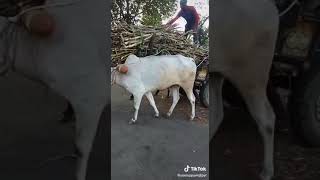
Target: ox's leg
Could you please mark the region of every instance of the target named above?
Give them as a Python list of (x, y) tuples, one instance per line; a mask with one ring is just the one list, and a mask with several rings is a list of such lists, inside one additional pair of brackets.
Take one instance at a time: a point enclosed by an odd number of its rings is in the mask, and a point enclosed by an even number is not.
[(142, 93), (138, 92), (140, 93), (136, 93), (132, 94), (134, 95), (134, 107), (135, 113), (134, 111), (134, 116), (129, 122), (129, 124), (134, 124), (137, 120), (138, 113), (142, 98), (144, 93)]
[(78, 157), (76, 167), (76, 180), (86, 180), (87, 168), (89, 158), (97, 130), (98, 124), (102, 113), (107, 103), (107, 96), (105, 88), (102, 82), (106, 82), (106, 75), (102, 68), (101, 71), (96, 71), (97, 74), (93, 74), (85, 78), (78, 82), (75, 82), (72, 87), (68, 87), (68, 91), (65, 89), (60, 92), (68, 92), (69, 95), (66, 95), (73, 107), (76, 119), (75, 126), (75, 140), (76, 150)]
[(195, 95), (193, 93), (193, 83), (192, 85), (182, 86), (182, 87), (184, 90), (190, 102), (192, 111), (191, 113), (190, 120), (193, 120), (195, 116)]
[(155, 96), (157, 96), (159, 92), (159, 90), (157, 90), (155, 94)]
[(151, 92), (148, 92), (145, 94), (150, 104), (153, 108), (155, 112), (155, 117), (158, 118), (159, 116), (159, 112), (156, 106), (153, 96)]
[(273, 177), (274, 171), (273, 162), (274, 140), (274, 133), (275, 115), (268, 99), (265, 92), (265, 89), (254, 89), (249, 91), (243, 92), (242, 93), (247, 104), (249, 110), (251, 114), (256, 122), (259, 131), (263, 139), (264, 147), (264, 159), (263, 170), (260, 176), (262, 180), (269, 180)]
[(63, 116), (61, 120), (59, 121), (63, 123), (64, 123), (72, 121), (75, 121), (74, 112), (71, 104), (68, 102), (67, 105), (67, 109), (63, 112)]
[(224, 80), (223, 76), (217, 73), (216, 73), (211, 77), (212, 79), (209, 88), (212, 88), (212, 90), (210, 90), (210, 95), (212, 92), (213, 106), (212, 112), (213, 116), (213, 122), (210, 122), (210, 129), (209, 131), (210, 135), (210, 139), (212, 139), (219, 127), (223, 120), (224, 114), (223, 110), (223, 106), (222, 89)]
[(179, 89), (181, 88), (178, 86), (174, 86), (170, 88), (172, 95), (173, 101), (171, 106), (168, 112), (167, 113), (167, 117), (170, 117), (172, 113), (180, 98)]
[(85, 180), (86, 178), (87, 165), (92, 146), (96, 132), (97, 127), (99, 118), (100, 117), (100, 113), (96, 112), (95, 113), (92, 107), (83, 108), (79, 107), (76, 113), (77, 118), (76, 125), (76, 146), (79, 157), (77, 164), (76, 174), (77, 176), (77, 180)]

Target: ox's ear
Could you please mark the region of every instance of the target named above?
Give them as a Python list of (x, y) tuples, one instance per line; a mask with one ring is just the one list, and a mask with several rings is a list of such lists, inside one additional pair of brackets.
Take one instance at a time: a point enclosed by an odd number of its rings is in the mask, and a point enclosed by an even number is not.
[(114, 72), (112, 71), (117, 70), (117, 66), (115, 67), (111, 67), (111, 72)]
[(119, 63), (115, 68), (115, 70), (119, 71), (120, 67)]

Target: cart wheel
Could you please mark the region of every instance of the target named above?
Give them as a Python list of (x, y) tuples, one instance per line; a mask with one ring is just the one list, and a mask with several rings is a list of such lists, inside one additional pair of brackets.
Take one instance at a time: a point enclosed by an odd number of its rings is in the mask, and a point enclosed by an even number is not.
[(200, 99), (200, 100), (203, 106), (207, 108), (209, 107), (209, 82), (207, 81), (208, 82), (204, 82), (200, 90), (200, 95), (199, 93)]
[(307, 143), (306, 146), (320, 147), (320, 72), (316, 72), (305, 77), (305, 79), (301, 79), (301, 81), (297, 83), (297, 89), (295, 89), (295, 93), (292, 99), (292, 114), (291, 114), (293, 122), (294, 128), (299, 134), (297, 135), (302, 135), (303, 139)]

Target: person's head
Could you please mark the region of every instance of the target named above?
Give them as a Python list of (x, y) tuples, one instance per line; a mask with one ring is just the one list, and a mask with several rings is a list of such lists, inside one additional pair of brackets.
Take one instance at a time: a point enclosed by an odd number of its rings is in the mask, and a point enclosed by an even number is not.
[(180, 7), (182, 8), (186, 6), (187, 6), (187, 0), (180, 0)]

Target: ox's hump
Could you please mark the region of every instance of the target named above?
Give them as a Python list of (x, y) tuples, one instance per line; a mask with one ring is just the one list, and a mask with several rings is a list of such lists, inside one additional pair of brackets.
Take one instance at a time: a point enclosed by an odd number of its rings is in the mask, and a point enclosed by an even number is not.
[(127, 57), (127, 58), (125, 62), (125, 64), (137, 63), (139, 61), (139, 57), (135, 56), (137, 55), (131, 54)]

